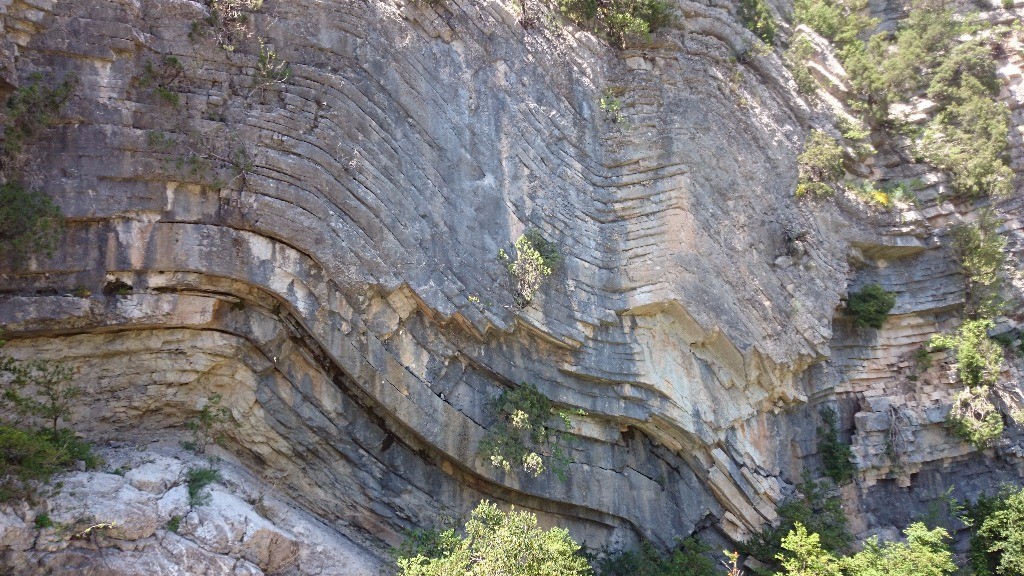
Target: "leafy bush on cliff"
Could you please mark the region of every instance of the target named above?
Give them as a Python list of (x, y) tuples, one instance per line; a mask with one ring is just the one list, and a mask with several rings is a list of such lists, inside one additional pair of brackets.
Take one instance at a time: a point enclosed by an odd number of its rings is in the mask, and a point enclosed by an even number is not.
[(953, 254), (964, 273), (968, 314), (984, 317), (990, 317), (996, 315), (1001, 307), (1001, 280), (999, 273), (1007, 257), (1003, 251), (1007, 240), (997, 233), (998, 222), (988, 214), (982, 214), (976, 223), (956, 226), (952, 231), (952, 244)]
[(48, 127), (52, 125), (58, 120), (60, 111), (70, 98), (77, 83), (77, 79), (71, 75), (53, 89), (42, 83), (42, 76), (32, 75), (29, 82), (10, 95), (0, 118), (0, 173), (9, 178), (16, 178), (30, 160), (25, 154), (25, 147), (33, 141)]
[(743, 551), (772, 568), (777, 569), (781, 567), (777, 557), (783, 551), (782, 542), (785, 536), (795, 529), (798, 523), (804, 526), (812, 533), (818, 534), (821, 547), (831, 553), (840, 553), (847, 549), (852, 542), (852, 536), (849, 531), (847, 519), (840, 500), (827, 483), (814, 481), (806, 474), (802, 483), (797, 486), (797, 495), (778, 507), (779, 522), (776, 526), (766, 528), (756, 533), (741, 546)]
[(1024, 489), (1006, 486), (993, 496), (982, 496), (974, 503), (966, 506), (963, 521), (973, 528), (969, 555), (970, 565), (976, 576), (986, 576), (1024, 574)]
[(840, 484), (846, 483), (852, 479), (856, 468), (851, 461), (852, 452), (849, 444), (842, 442), (839, 437), (838, 422), (838, 416), (833, 408), (825, 408), (820, 413), (823, 423), (818, 429), (818, 450), (821, 456), (825, 474)]
[(58, 428), (58, 422), (71, 414), (74, 400), (82, 391), (71, 383), (71, 370), (66, 366), (45, 361), (21, 361), (0, 353), (0, 503), (18, 499), (32, 499), (39, 485), (48, 481), (54, 473), (71, 468), (79, 460), (91, 468), (99, 465), (99, 459), (92, 453), (89, 444), (77, 438), (71, 430)]
[(705, 544), (693, 538), (687, 538), (668, 554), (663, 554), (646, 541), (642, 542), (638, 549), (613, 553), (604, 552), (598, 555), (593, 563), (597, 573), (601, 576), (717, 576), (723, 573), (707, 555), (712, 549)]
[(958, 393), (954, 398), (954, 403), (947, 417), (946, 421), (952, 433), (964, 439), (980, 449), (988, 447), (992, 442), (1000, 437), (1004, 429), (1004, 424), (1001, 414), (989, 398), (991, 391), (986, 385), (973, 388), (967, 388)]
[(881, 328), (890, 311), (895, 305), (895, 293), (887, 291), (878, 284), (874, 283), (865, 286), (860, 290), (850, 294), (847, 305), (847, 311), (854, 319), (854, 325), (862, 327)]
[(513, 509), (504, 513), (488, 501), (483, 501), (474, 510), (461, 535), (452, 530), (442, 532), (427, 540), (423, 546), (407, 546), (399, 551), (397, 562), (401, 576), (552, 576), (591, 576), (592, 570), (580, 552), (580, 546), (573, 541), (566, 530), (561, 528), (543, 529), (538, 526), (536, 516), (528, 512)]
[(1002, 348), (988, 337), (988, 331), (994, 327), (993, 321), (988, 319), (965, 320), (955, 334), (934, 334), (928, 343), (932, 350), (950, 349), (956, 352), (957, 372), (963, 384), (970, 387), (990, 386), (997, 383), (1004, 358)]
[(843, 166), (843, 152), (837, 141), (821, 130), (812, 130), (810, 137), (806, 143), (804, 150), (798, 157), (799, 180), (796, 192), (797, 198), (807, 195), (822, 197), (831, 195), (845, 173)]
[(560, 255), (554, 244), (544, 239), (540, 232), (535, 229), (529, 229), (514, 242), (515, 258), (511, 258), (503, 249), (499, 250), (498, 259), (505, 264), (515, 283), (515, 300), (518, 305), (525, 307), (531, 302), (542, 284), (554, 271), (561, 259)]
[(841, 47), (857, 39), (859, 35), (877, 23), (876, 19), (871, 18), (865, 14), (868, 4), (867, 0), (794, 0), (794, 18), (796, 23), (806, 25), (822, 36)]
[(808, 531), (802, 524), (798, 524), (786, 535), (781, 544), (783, 551), (777, 555), (786, 576), (943, 576), (952, 573), (956, 568), (952, 560), (952, 555), (946, 543), (949, 537), (943, 528), (928, 529), (923, 523), (914, 523), (905, 530), (906, 542), (879, 542), (877, 537), (868, 538), (862, 550), (850, 556), (840, 557), (822, 548), (818, 534)]
[(752, 32), (766, 44), (770, 46), (774, 44), (777, 31), (776, 25), (767, 4), (764, 0), (740, 0), (738, 11), (738, 16), (746, 28)]
[(504, 391), (492, 404), (491, 408), (496, 418), (479, 446), (480, 453), (494, 465), (510, 473), (521, 468), (535, 477), (550, 469), (561, 479), (565, 479), (569, 461), (563, 433), (549, 425), (549, 421), (555, 416), (561, 419), (565, 430), (572, 430), (568, 412), (563, 411), (555, 412), (553, 403), (532, 384), (524, 383), (515, 389)]
[(591, 29), (605, 36), (612, 45), (620, 48), (625, 47), (627, 43), (645, 39), (653, 32), (660, 28), (671, 24), (675, 16), (673, 4), (664, 0), (559, 0), (559, 8), (564, 15), (581, 27)]
[(61, 210), (50, 197), (40, 192), (27, 189), (15, 182), (9, 182), (0, 186), (0, 247), (12, 255), (15, 263), (20, 263), (33, 254), (52, 256), (63, 236), (64, 228), (64, 220)]

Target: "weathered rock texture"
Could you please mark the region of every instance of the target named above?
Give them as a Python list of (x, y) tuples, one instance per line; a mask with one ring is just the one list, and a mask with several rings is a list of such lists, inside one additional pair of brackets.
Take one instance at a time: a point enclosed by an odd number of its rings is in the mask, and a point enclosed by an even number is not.
[[(738, 539), (775, 518), (774, 508), (813, 459), (817, 404), (835, 401), (854, 440), (863, 484), (856, 495), (864, 529), (902, 520), (872, 516), (872, 493), (917, 504), (935, 495), (915, 493), (909, 473), (982, 457), (944, 432), (938, 417), (955, 391), (947, 378), (909, 391), (898, 371), (914, 347), (954, 319), (963, 285), (943, 243), (943, 225), (957, 217), (952, 206), (931, 201), (909, 220), (870, 213), (849, 199), (820, 203), (795, 201), (796, 158), (808, 127), (832, 113), (803, 103), (776, 55), (744, 56), (754, 37), (737, 23), (731, 3), (680, 1), (681, 20), (641, 49), (614, 50), (554, 16), (524, 30), (511, 3), (453, 0), (442, 6), (362, 0), (343, 2), (267, 1), (236, 36), (234, 52), (218, 47), (206, 5), (189, 1), (1, 0), (0, 76), (13, 87), (39, 72), (52, 84), (74, 72), (79, 82), (62, 123), (37, 144), (31, 182), (56, 198), (70, 222), (57, 256), (0, 268), (0, 313), (10, 354), (71, 362), (88, 394), (71, 423), (93, 440), (135, 441), (176, 429), (216, 392), (233, 414), (227, 446), (248, 468), (327, 524), (395, 544), (401, 529), (463, 514), (484, 497), (527, 507), (591, 543), (631, 543), (640, 535), (665, 545), (697, 529)], [(519, 382), (531, 382), (562, 407), (580, 409), (567, 481), (503, 472), (478, 455), (477, 446), (491, 420), (487, 402)], [(528, 226), (556, 243), (565, 260), (528, 308), (515, 306), (508, 272), (496, 258)], [(874, 279), (899, 292), (896, 315), (881, 332), (852, 332), (838, 308), (847, 289)], [(891, 406), (911, 421), (903, 476), (878, 455)], [(289, 80), (274, 84), (259, 67), (260, 39), (292, 67)], [(608, 92), (621, 95), (621, 118), (601, 111), (597, 103)], [(996, 456), (1007, 471), (1018, 463), (1010, 440)], [(1021, 125), (1020, 71), (1008, 98)], [(164, 535), (158, 554), (178, 558), (177, 538)], [(1019, 258), (1021, 227), (1014, 218), (1005, 226)], [(1014, 168), (1024, 172), (1019, 127), (1014, 137)], [(896, 155), (883, 169), (904, 170), (906, 162)], [(1001, 208), (1015, 218), (1022, 207), (1015, 199)], [(226, 554), (224, 545), (205, 543), (204, 553)], [(898, 476), (910, 490), (888, 490)]]

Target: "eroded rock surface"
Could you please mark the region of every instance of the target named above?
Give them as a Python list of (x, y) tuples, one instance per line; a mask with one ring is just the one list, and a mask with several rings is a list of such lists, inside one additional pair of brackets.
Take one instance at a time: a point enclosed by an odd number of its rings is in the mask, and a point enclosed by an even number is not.
[[(679, 2), (682, 19), (641, 49), (615, 50), (564, 23), (522, 28), (508, 3), (452, 0), (443, 6), (370, 0), (340, 3), (267, 1), (227, 51), (204, 22), (210, 8), (192, 1), (6, 3), (0, 69), (15, 87), (39, 72), (52, 83), (74, 72), (79, 82), (62, 123), (37, 144), (31, 183), (53, 196), (71, 220), (57, 256), (1, 268), (0, 317), (11, 354), (70, 362), (86, 392), (71, 424), (93, 441), (134, 441), (178, 430), (215, 393), (232, 412), (226, 447), (263, 482), (279, 488), (320, 520), (368, 542), (397, 543), (402, 528), (432, 525), (442, 515), (459, 517), (486, 497), (532, 509), (590, 543), (629, 544), (643, 536), (665, 546), (698, 529), (738, 539), (776, 518), (774, 509), (813, 458), (817, 404), (835, 402), (855, 440), (863, 488), (846, 498), (859, 502), (916, 472), (980, 456), (943, 431), (935, 415), (951, 402), (950, 379), (905, 393), (893, 372), (929, 334), (950, 323), (963, 291), (941, 230), (959, 215), (932, 195), (918, 213), (876, 215), (849, 201), (799, 203), (793, 196), (803, 137), (829, 111), (805, 105), (776, 54), (743, 56), (755, 40), (735, 19), (731, 4)], [(87, 474), (73, 480), (124, 505), (121, 538), (156, 542), (149, 557), (137, 548), (65, 551), (68, 566), (98, 562), (174, 564), (194, 553), (240, 573), (280, 565), (309, 547), (246, 514), (225, 519), (235, 497), (223, 493), (208, 508), (218, 519), (190, 512), (179, 536), (159, 532), (181, 489), (159, 466), (143, 464), (116, 480)], [(578, 409), (568, 479), (505, 473), (478, 455), (491, 399), (520, 382), (531, 382), (561, 407)], [(529, 226), (557, 244), (564, 261), (528, 308), (517, 307), (507, 271), (497, 257)], [(837, 310), (846, 291), (875, 279), (899, 292), (896, 316), (878, 333), (855, 332)], [(900, 471), (877, 459), (891, 406), (904, 406), (922, 445)], [(1014, 169), (1022, 171), (1020, 76), (1009, 73), (1015, 126)], [(286, 82), (268, 82), (257, 55), (269, 48), (292, 68)], [(1019, 199), (1000, 207), (1019, 262)], [(1020, 449), (1011, 436), (996, 469), (1014, 470)], [(623, 100), (620, 115), (603, 112), (598, 102), (610, 92)], [(881, 157), (872, 170), (907, 170), (905, 159)], [(885, 523), (863, 503), (863, 529)], [(933, 496), (903, 493), (917, 507)]]

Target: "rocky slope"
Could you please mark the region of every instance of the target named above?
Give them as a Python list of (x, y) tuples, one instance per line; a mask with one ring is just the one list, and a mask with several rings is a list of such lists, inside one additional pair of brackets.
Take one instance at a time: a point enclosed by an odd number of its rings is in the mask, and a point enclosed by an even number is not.
[[(445, 3), (268, 1), (236, 28), (207, 24), (210, 7), (193, 1), (1, 0), (0, 93), (28, 84), (36, 72), (52, 85), (74, 73), (78, 84), (59, 124), (34, 146), (29, 182), (54, 197), (70, 220), (56, 256), (0, 266), (0, 315), (9, 354), (70, 362), (87, 393), (70, 423), (94, 442), (169, 438), (215, 393), (231, 411), (226, 449), (264, 485), (282, 490), (338, 542), (337, 529), (369, 548), (400, 541), (400, 530), (463, 515), (484, 497), (531, 509), (590, 543), (632, 544), (641, 536), (664, 546), (697, 529), (712, 537), (739, 539), (771, 520), (803, 468), (815, 466), (817, 406), (836, 405), (855, 448), (860, 482), (843, 492), (862, 532), (900, 525), (947, 489), (951, 475), (964, 495), (1019, 474), (1021, 443), (1014, 433), (985, 455), (947, 433), (941, 424), (957, 386), (943, 364), (914, 385), (906, 379), (911, 354), (931, 333), (955, 325), (963, 281), (950, 257), (945, 227), (973, 210), (939, 201), (943, 178), (898, 157), (879, 157), (872, 169), (929, 179), (922, 210), (876, 215), (848, 198), (818, 203), (795, 200), (796, 158), (809, 127), (823, 125), (834, 112), (800, 99), (777, 54), (747, 55), (755, 37), (738, 23), (731, 3), (679, 1), (680, 20), (641, 48), (616, 50), (552, 15), (524, 29), (511, 3), (458, 0)], [(519, 382), (531, 382), (561, 407), (578, 409), (567, 479), (503, 472), (477, 454), (491, 417), (488, 402)], [(557, 244), (564, 261), (529, 306), (517, 307), (508, 272), (496, 256), (530, 226)], [(853, 330), (840, 308), (847, 290), (875, 280), (898, 293), (897, 307), (882, 331)], [(1010, 50), (1003, 71), (1013, 115), (1013, 169), (1024, 172), (1021, 58)], [(188, 544), (159, 530), (126, 538), (165, 558), (183, 545), (223, 556), (225, 547), (197, 537)], [(1022, 251), (1019, 195), (1000, 205), (1015, 264)], [(125, 562), (135, 546), (105, 543), (100, 553), (65, 554), (60, 562)], [(5, 557), (21, 566), (50, 562), (44, 539)], [(380, 560), (353, 545), (331, 553), (369, 570)], [(232, 548), (231, 570), (271, 570)], [(293, 563), (279, 568), (302, 574), (354, 573)], [(885, 449), (896, 427), (904, 447), (898, 467)], [(602, 111), (600, 100), (611, 93), (622, 101), (621, 112)], [(291, 76), (280, 82), (275, 62), (289, 63)], [(1020, 309), (1000, 326), (1016, 329)]]

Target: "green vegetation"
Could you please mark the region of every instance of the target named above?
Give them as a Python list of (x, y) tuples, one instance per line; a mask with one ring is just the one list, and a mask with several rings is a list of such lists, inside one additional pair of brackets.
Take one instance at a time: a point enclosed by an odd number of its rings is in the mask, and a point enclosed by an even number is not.
[(624, 48), (628, 44), (647, 39), (652, 32), (673, 22), (674, 18), (673, 4), (664, 0), (559, 0), (559, 10), (568, 18), (581, 27), (591, 29), (605, 37), (613, 46)]
[(867, 0), (795, 0), (794, 5), (794, 17), (796, 24), (805, 24), (827, 39), (835, 43), (839, 48), (857, 40), (858, 36), (878, 23), (876, 20), (864, 15), (868, 4)]
[(668, 554), (662, 554), (648, 542), (644, 541), (637, 550), (612, 553), (604, 551), (594, 559), (593, 564), (599, 576), (717, 576), (722, 573), (708, 555), (711, 550), (709, 546), (693, 538), (687, 538)]
[(954, 398), (954, 402), (946, 421), (952, 433), (964, 439), (980, 449), (985, 448), (1001, 436), (1004, 426), (1002, 416), (994, 404), (989, 400), (990, 388), (984, 387), (968, 388), (958, 393)]
[(65, 222), (60, 208), (45, 194), (25, 188), (17, 182), (9, 182), (0, 186), (0, 247), (11, 254), (16, 265), (20, 264), (32, 255), (41, 254), (51, 258), (63, 237)]
[(798, 34), (793, 39), (789, 47), (783, 55), (783, 60), (793, 77), (799, 93), (805, 95), (812, 95), (816, 93), (817, 84), (806, 63), (814, 52), (814, 47), (810, 39), (805, 34)]
[(884, 290), (879, 284), (873, 283), (865, 286), (860, 290), (849, 295), (847, 306), (847, 311), (854, 319), (854, 326), (881, 329), (890, 310), (895, 306), (895, 293)]
[(156, 95), (161, 102), (177, 107), (181, 104), (179, 91), (184, 78), (184, 67), (178, 58), (171, 56), (165, 56), (159, 64), (155, 64), (151, 59), (147, 58), (143, 68), (143, 73), (137, 82), (140, 88), (152, 88), (152, 93)]
[(767, 4), (764, 0), (740, 0), (738, 11), (738, 16), (745, 27), (753, 33), (766, 44), (770, 46), (774, 44), (777, 31), (776, 25)]
[(42, 529), (54, 527), (54, 523), (47, 513), (42, 513), (37, 515), (34, 521), (34, 524), (37, 529)]
[(850, 446), (839, 439), (838, 422), (838, 416), (834, 409), (826, 408), (819, 412), (824, 424), (818, 428), (818, 450), (821, 455), (825, 474), (831, 478), (839, 484), (843, 484), (852, 480), (855, 469), (855, 465), (850, 461), (852, 454)]
[(238, 42), (249, 35), (250, 14), (259, 10), (262, 6), (264, 0), (209, 0), (210, 15), (200, 23), (194, 23), (189, 38), (194, 38), (205, 33), (204, 26), (213, 32), (216, 41), (221, 48), (230, 52), (236, 49)]
[(286, 82), (292, 75), (291, 65), (287, 62), (278, 59), (276, 51), (267, 45), (261, 37), (255, 71), (249, 97), (258, 91), (262, 91), (277, 84)]
[(840, 557), (824, 549), (820, 543), (819, 535), (809, 531), (799, 523), (782, 541), (783, 551), (777, 555), (786, 576), (943, 576), (952, 573), (956, 568), (952, 561), (952, 555), (946, 543), (949, 537), (943, 528), (928, 529), (923, 523), (914, 523), (905, 530), (906, 542), (888, 542), (881, 545), (876, 536), (866, 540), (863, 550), (850, 556)]
[(178, 515), (173, 515), (168, 521), (166, 525), (166, 529), (171, 532), (175, 532), (175, 533), (179, 530), (182, 519), (182, 516)]
[(49, 481), (53, 474), (71, 468), (77, 461), (83, 461), (89, 469), (97, 467), (100, 461), (92, 452), (89, 444), (77, 438), (71, 430), (57, 428), (60, 421), (69, 417), (74, 406), (73, 400), (81, 394), (81, 389), (71, 383), (72, 372), (67, 366), (41, 360), (22, 361), (0, 353), (0, 413), (5, 416), (0, 422), (0, 502), (34, 498), (38, 486)]
[(536, 516), (524, 511), (503, 512), (494, 505), (484, 500), (472, 513), (471, 519), (465, 524), (463, 536), (453, 530), (420, 532), (417, 541), (407, 543), (397, 551), (397, 563), (400, 576), (495, 576), (590, 576), (593, 572), (580, 552), (580, 546), (573, 541), (566, 530), (559, 528), (544, 530), (538, 526)]
[(930, 339), (929, 346), (932, 351), (949, 349), (955, 351), (958, 375), (966, 387), (954, 397), (954, 403), (947, 417), (947, 422), (951, 432), (982, 449), (1001, 436), (1004, 426), (1002, 415), (989, 398), (992, 386), (998, 381), (1003, 361), (1003, 351), (1001, 346), (988, 337), (988, 332), (995, 324), (989, 319), (966, 320), (955, 334), (936, 334)]
[(187, 471), (187, 488), (189, 505), (193, 507), (205, 505), (209, 500), (210, 494), (204, 491), (206, 487), (213, 483), (221, 480), (221, 475), (220, 471), (213, 468), (192, 468)]
[(523, 383), (515, 389), (504, 391), (493, 403), (491, 408), (497, 419), (480, 443), (479, 450), (494, 466), (502, 468), (507, 472), (519, 467), (536, 477), (549, 468), (561, 479), (565, 480), (568, 468), (569, 458), (566, 450), (564, 434), (548, 425), (553, 416), (560, 418), (566, 431), (571, 430), (570, 413), (563, 411), (555, 412), (553, 403), (532, 384)]
[(186, 420), (185, 427), (190, 433), (191, 440), (181, 442), (183, 448), (195, 452), (203, 452), (208, 445), (212, 443), (221, 444), (224, 438), (224, 428), (231, 418), (230, 410), (220, 405), (223, 398), (218, 392), (207, 398), (206, 402), (197, 415)]
[(891, 103), (906, 99), (923, 89), (942, 107), (925, 128), (915, 146), (916, 154), (925, 161), (951, 173), (957, 193), (968, 199), (984, 196), (1005, 197), (1011, 192), (1013, 174), (1007, 164), (1008, 128), (1008, 109), (995, 101), (999, 88), (992, 50), (984, 40), (974, 37), (963, 42), (960, 37), (974, 35), (983, 27), (976, 18), (960, 16), (951, 11), (924, 9), (913, 10), (894, 35), (880, 33), (863, 42), (859, 38), (874, 22), (863, 16), (841, 17), (845, 13), (857, 13), (856, 7), (819, 0), (802, 0), (796, 3), (796, 21), (807, 24), (836, 44), (854, 93), (851, 105), (878, 124), (889, 125), (888, 111)]
[(813, 130), (806, 144), (804, 151), (798, 156), (799, 180), (796, 192), (796, 197), (802, 197), (808, 195), (816, 197), (825, 197), (831, 195), (845, 173), (843, 166), (843, 152), (836, 140), (820, 130)]
[(623, 121), (623, 116), (621, 112), (624, 103), (616, 96), (614, 91), (610, 90), (606, 90), (599, 102), (599, 106), (602, 112), (613, 122), (617, 123)]
[(973, 528), (969, 555), (970, 565), (976, 576), (986, 576), (1024, 574), (1024, 489), (1006, 486), (993, 496), (982, 496), (973, 504), (966, 505), (963, 521)]
[(998, 381), (1003, 361), (1003, 352), (1000, 346), (988, 337), (988, 331), (994, 327), (993, 321), (987, 319), (965, 320), (955, 334), (937, 334), (932, 336), (929, 345), (932, 350), (954, 349), (956, 355), (958, 376), (967, 387), (989, 387)]
[(43, 84), (41, 75), (33, 75), (28, 83), (9, 96), (0, 119), (0, 174), (10, 179), (16, 179), (22, 170), (30, 160), (26, 152), (26, 147), (37, 138), (45, 129), (58, 121), (60, 112), (73, 93), (78, 81), (71, 75), (53, 89)]
[(515, 282), (515, 302), (522, 307), (526, 307), (532, 301), (540, 286), (554, 271), (561, 259), (560, 255), (554, 244), (544, 239), (537, 229), (529, 229), (515, 241), (515, 260), (511, 259), (503, 249), (499, 250), (498, 259), (504, 263)]
[(968, 316), (991, 317), (996, 315), (1003, 306), (1000, 295), (1002, 283), (999, 274), (1006, 258), (1003, 250), (1007, 241), (997, 233), (998, 224), (990, 214), (983, 214), (975, 224), (962, 224), (952, 229), (952, 245), (954, 257), (964, 271), (967, 309)]
[(810, 532), (818, 535), (819, 541), (824, 550), (834, 554), (844, 552), (853, 541), (848, 528), (848, 522), (839, 499), (827, 484), (813, 481), (806, 473), (803, 482), (797, 486), (797, 496), (781, 504), (777, 511), (779, 515), (779, 523), (754, 534), (742, 547), (747, 554), (777, 570), (781, 566), (777, 556), (783, 552), (782, 540), (799, 524), (806, 527)]

